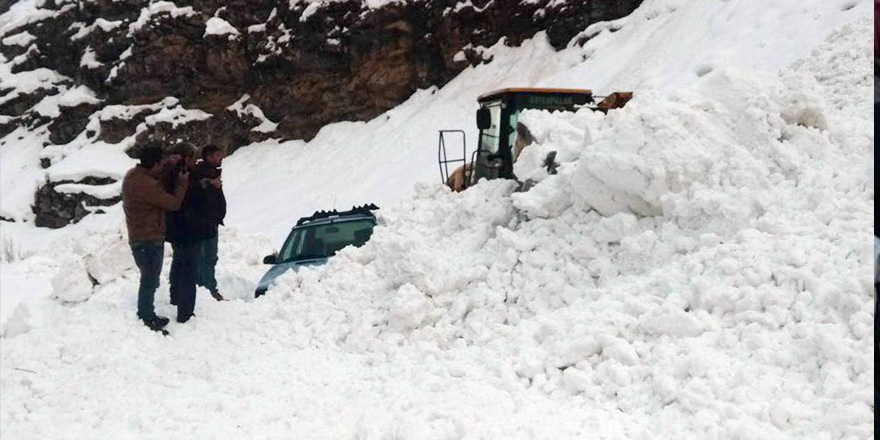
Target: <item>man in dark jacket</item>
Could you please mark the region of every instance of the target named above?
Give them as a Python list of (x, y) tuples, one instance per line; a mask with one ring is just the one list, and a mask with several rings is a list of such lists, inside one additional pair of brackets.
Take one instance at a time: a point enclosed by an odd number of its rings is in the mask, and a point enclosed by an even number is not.
[[(179, 210), (166, 213), (167, 228), (165, 238), (171, 245), (173, 250), (170, 274), (170, 294), (171, 304), (177, 306), (177, 322), (183, 323), (189, 320), (193, 315), (196, 298), (196, 285), (197, 270), (196, 265), (198, 248), (196, 239), (192, 231), (192, 224), (199, 215), (193, 202), (193, 188), (191, 176), (187, 173), (195, 166), (195, 150), (191, 145), (183, 143), (174, 147), (172, 154), (180, 158), (175, 169), (166, 173), (163, 180), (164, 188), (168, 191), (180, 184), (181, 176), (186, 176), (188, 189)], [(185, 170), (185, 174), (181, 174), (181, 170)]]
[(164, 251), (164, 235), (166, 231), (165, 212), (179, 210), (188, 185), (188, 176), (184, 170), (178, 173), (169, 193), (164, 190), (159, 180), (164, 163), (163, 154), (158, 146), (153, 145), (143, 148), (139, 155), (140, 163), (125, 174), (122, 186), (122, 199), (130, 245), (135, 262), (140, 272), (140, 281), (138, 295), (137, 316), (151, 329), (159, 331), (168, 323), (168, 319), (155, 314), (154, 303), (154, 294), (158, 287)]
[(193, 235), (198, 242), (197, 273), (197, 284), (208, 289), (215, 300), (221, 301), (225, 298), (218, 291), (215, 273), (215, 268), (218, 258), (218, 226), (222, 224), (226, 214), (226, 202), (222, 187), (221, 173), (220, 166), (224, 157), (224, 152), (215, 145), (207, 145), (202, 150), (202, 159), (193, 170), (192, 179), (193, 185), (190, 192), (194, 209), (199, 215), (193, 225)]

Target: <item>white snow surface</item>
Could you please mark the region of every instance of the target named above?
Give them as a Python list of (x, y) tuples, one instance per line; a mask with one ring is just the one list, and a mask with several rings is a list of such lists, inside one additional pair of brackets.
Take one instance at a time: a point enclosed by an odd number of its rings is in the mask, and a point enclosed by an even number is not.
[(28, 32), (20, 32), (20, 33), (4, 38), (0, 41), (3, 45), (10, 46), (15, 45), (25, 47), (29, 46), (36, 38), (36, 37)]
[(80, 66), (89, 69), (94, 69), (102, 67), (104, 64), (97, 60), (97, 56), (93, 49), (89, 45), (84, 52), (80, 62)]
[(232, 38), (240, 34), (240, 32), (228, 22), (218, 17), (211, 17), (206, 23), (206, 30), (204, 36), (215, 35), (228, 35)]
[(197, 15), (197, 13), (192, 6), (180, 7), (170, 1), (151, 1), (147, 7), (143, 8), (137, 20), (129, 24), (129, 28), (128, 37), (133, 36), (151, 22), (154, 16), (166, 14), (170, 15), (172, 18), (185, 17)]
[[(134, 317), (138, 275), (127, 246), (120, 205), (61, 230), (38, 230), (28, 222), (0, 223), (0, 431), (8, 438), (157, 438), (162, 436), (269, 438), (477, 438), (718, 439), (873, 438), (872, 292), (868, 231), (874, 213), (874, 120), (867, 97), (871, 89), (868, 2), (698, 2), (647, 0), (630, 18), (586, 30), (598, 33), (584, 46), (553, 53), (542, 34), (517, 49), (498, 45), (485, 51), (494, 61), (467, 70), (443, 88), (419, 91), (404, 104), (369, 122), (332, 124), (309, 143), (268, 141), (239, 150), (224, 162), (224, 184), (229, 204), (228, 228), (221, 228), (218, 282), (228, 302), (216, 303), (200, 289), (195, 319), (185, 324), (170, 323), (167, 337), (148, 331)], [(534, 186), (518, 193), (513, 182), (492, 180), (455, 195), (436, 182), (436, 129), (464, 127), (472, 143), (475, 97), (488, 89), (539, 84), (637, 92), (627, 107), (607, 114), (527, 112), (522, 117), (538, 141), (524, 152), (515, 171)], [(254, 285), (267, 267), (260, 264), (301, 215), (368, 202), (380, 203), (380, 225), (364, 248), (344, 250), (326, 265), (287, 274), (262, 299), (251, 300)], [(84, 135), (69, 145), (40, 149), (46, 133), (16, 130), (1, 148), (3, 215), (25, 220), (22, 179), (66, 176), (65, 169), (124, 172), (123, 145), (102, 145)], [(156, 311), (173, 317), (168, 300), (168, 248)], [(557, 151), (558, 173), (550, 176), (542, 166), (548, 152)], [(99, 156), (101, 148), (120, 163), (98, 167)], [(122, 118), (144, 110), (124, 107), (106, 111)], [(39, 169), (39, 157), (58, 159), (48, 171)], [(161, 105), (170, 114), (176, 101)]]
[(40, 8), (44, 5), (45, 0), (21, 0), (12, 3), (7, 12), (0, 14), (0, 37), (7, 37), (9, 33), (29, 24), (47, 19), (56, 15), (57, 11)]

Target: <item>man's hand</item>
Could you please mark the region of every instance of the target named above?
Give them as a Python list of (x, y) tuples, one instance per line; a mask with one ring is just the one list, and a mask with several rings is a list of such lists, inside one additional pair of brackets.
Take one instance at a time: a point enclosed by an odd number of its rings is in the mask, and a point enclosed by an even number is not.
[(211, 185), (218, 189), (222, 189), (222, 179), (220, 178), (216, 178), (214, 179), (210, 179), (209, 182)]
[(188, 181), (189, 175), (188, 171), (185, 167), (180, 170), (180, 171), (178, 175), (178, 182), (183, 182)]

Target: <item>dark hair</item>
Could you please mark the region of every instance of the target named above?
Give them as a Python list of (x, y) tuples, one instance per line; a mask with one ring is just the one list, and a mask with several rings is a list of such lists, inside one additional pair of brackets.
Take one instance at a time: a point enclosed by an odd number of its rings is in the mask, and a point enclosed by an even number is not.
[(211, 144), (208, 145), (202, 148), (201, 153), (201, 159), (206, 160), (208, 156), (209, 156), (221, 150), (218, 146)]
[(179, 155), (184, 157), (188, 156), (195, 155), (195, 148), (189, 144), (184, 142), (174, 146), (171, 152), (173, 154)]
[(160, 148), (154, 145), (147, 145), (141, 149), (138, 155), (139, 160), (141, 165), (147, 168), (151, 168), (162, 160), (164, 156), (164, 154)]

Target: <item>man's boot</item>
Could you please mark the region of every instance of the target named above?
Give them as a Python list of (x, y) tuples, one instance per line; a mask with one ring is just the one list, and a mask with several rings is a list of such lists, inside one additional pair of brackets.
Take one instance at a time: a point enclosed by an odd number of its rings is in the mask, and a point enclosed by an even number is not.
[(155, 317), (147, 319), (142, 320), (147, 327), (154, 331), (160, 331), (164, 333), (166, 332), (162, 329), (169, 323), (169, 318), (159, 316), (155, 316)]

